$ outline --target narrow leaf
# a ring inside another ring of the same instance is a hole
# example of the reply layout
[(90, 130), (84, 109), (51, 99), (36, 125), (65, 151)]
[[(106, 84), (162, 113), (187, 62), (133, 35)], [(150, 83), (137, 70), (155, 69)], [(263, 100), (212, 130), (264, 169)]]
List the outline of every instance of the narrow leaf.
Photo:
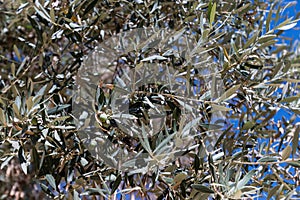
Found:
[(56, 185), (54, 177), (50, 174), (47, 174), (46, 177), (46, 179), (49, 183), (53, 189), (56, 189)]
[(0, 121), (3, 126), (6, 126), (6, 120), (4, 110), (0, 108)]
[(223, 111), (230, 111), (233, 109), (229, 108), (228, 108), (224, 106), (213, 104), (212, 105), (212, 112)]
[(0, 169), (2, 170), (7, 164), (8, 166), (9, 161), (15, 156), (8, 156), (10, 157), (6, 157), (5, 159), (1, 164)]
[(21, 56), (17, 46), (15, 45), (13, 45), (14, 52), (16, 55), (18, 59), (18, 61), (21, 61)]
[(95, 102), (96, 110), (99, 110), (97, 111), (101, 110), (104, 105), (105, 105), (106, 101), (104, 91), (101, 89), (103, 88), (97, 87), (96, 92)]
[(93, 9), (98, 1), (99, 0), (95, 0), (93, 1), (88, 5), (84, 11), (83, 16), (87, 14), (89, 11)]
[(300, 98), (300, 96), (290, 96), (292, 97), (287, 97), (281, 100), (280, 103), (288, 103), (299, 100)]
[(270, 23), (272, 15), (273, 7), (272, 5), (271, 7), (268, 14), (266, 21), (266, 31), (267, 33), (270, 29)]
[(34, 7), (34, 8), (38, 15), (39, 15), (43, 18), (49, 22), (51, 22), (51, 21), (50, 17), (48, 13), (46, 14), (43, 12), (39, 10), (37, 9), (39, 8)]
[(258, 36), (258, 32), (257, 32), (255, 33), (254, 33), (252, 37), (249, 39), (248, 40), (243, 47), (243, 49), (247, 49), (248, 47), (253, 45), (255, 42)]
[(118, 175), (118, 176), (114, 182), (113, 183), (112, 187), (111, 194), (113, 194), (119, 186), (122, 180), (122, 179), (121, 175)]
[(292, 151), (292, 147), (288, 145), (289, 146), (285, 146), (287, 147), (282, 151), (282, 159), (285, 160), (288, 158), (289, 158), (290, 155)]
[(267, 200), (271, 199), (271, 197), (275, 195), (276, 191), (278, 191), (278, 190), (280, 186), (281, 185), (277, 185), (271, 189), (268, 193)]
[(51, 8), (50, 13), (51, 21), (54, 22), (55, 22), (55, 12), (53, 8)]
[(193, 188), (203, 193), (214, 193), (214, 191), (207, 187), (203, 185), (199, 184), (193, 184), (192, 187)]
[(300, 125), (298, 125), (295, 130), (292, 142), (292, 151), (293, 159), (295, 155), (298, 147), (299, 141), (299, 135), (300, 129)]
[(194, 119), (185, 125), (182, 131), (182, 135), (187, 135), (191, 132), (189, 131), (198, 124), (201, 118), (202, 117), (197, 117), (199, 118)]
[(294, 167), (300, 168), (300, 162), (298, 161), (291, 161), (286, 163)]
[(277, 37), (275, 34), (270, 34), (272, 35), (264, 35), (260, 37), (259, 36), (258, 43), (264, 43), (270, 40), (272, 40)]
[(240, 84), (236, 85), (227, 90), (223, 95), (214, 101), (219, 102), (223, 101), (231, 96), (235, 93), (236, 93), (236, 91), (240, 88)]
[(157, 55), (153, 55), (153, 56), (148, 57), (140, 61), (142, 61), (142, 62), (146, 61), (159, 60), (165, 60), (168, 58), (161, 56)]
[(212, 27), (213, 22), (214, 22), (216, 10), (216, 3), (214, 3), (211, 9), (210, 16), (209, 15), (210, 19), (209, 17), (210, 21), (210, 27)]
[(295, 23), (292, 23), (284, 26), (280, 26), (275, 29), (282, 30), (288, 30), (293, 28), (297, 25), (296, 21)]
[(22, 12), (24, 8), (26, 8), (28, 6), (29, 2), (25, 3), (24, 3), (20, 5), (16, 12), (16, 14), (18, 14)]
[(250, 180), (253, 176), (255, 174), (255, 170), (252, 170), (248, 172), (238, 183), (236, 187), (238, 191), (239, 190), (242, 189)]
[(70, 107), (72, 105), (68, 104), (64, 104), (66, 105), (59, 105), (53, 108), (49, 108), (51, 109), (47, 110), (47, 114), (52, 115), (50, 114), (55, 114), (61, 111), (66, 108)]
[(259, 162), (274, 162), (278, 161), (278, 157), (272, 156), (267, 156), (263, 157), (256, 161)]
[(161, 142), (156, 148), (153, 153), (159, 153), (160, 151), (159, 150), (165, 146), (167, 145), (167, 143), (177, 134), (171, 134)]

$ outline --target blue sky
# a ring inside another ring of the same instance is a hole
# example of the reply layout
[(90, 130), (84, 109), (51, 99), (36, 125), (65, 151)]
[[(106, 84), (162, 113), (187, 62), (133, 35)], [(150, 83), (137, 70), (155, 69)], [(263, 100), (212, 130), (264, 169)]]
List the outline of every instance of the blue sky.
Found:
[[(283, 14), (286, 15), (290, 16), (288, 17), (295, 16), (295, 20), (297, 12), (300, 12), (300, 1), (290, 0), (285, 0), (283, 4), (281, 5), (285, 5), (291, 2), (293, 3), (293, 1), (296, 5), (290, 7), (285, 10)], [(296, 27), (292, 29), (286, 31), (283, 35), (289, 37), (293, 39), (293, 41), (298, 40), (300, 39), (300, 33), (299, 35), (300, 29), (300, 21), (299, 21)]]
[[(283, 4), (281, 5), (286, 5), (289, 3), (294, 3), (296, 4), (288, 8), (284, 11), (283, 16), (286, 15), (290, 17), (294, 16), (294, 19), (296, 19), (296, 16), (299, 11), (300, 13), (300, 1), (290, 0), (285, 0)], [(292, 39), (291, 42), (292, 44), (299, 43), (300, 39), (300, 20), (297, 25), (297, 26), (292, 29), (286, 31), (281, 35), (288, 37)], [(279, 113), (278, 111), (274, 118), (275, 121), (281, 120), (281, 116), (285, 116), (288, 120), (291, 115), (292, 114), (288, 113), (282, 109), (280, 109)], [(296, 121), (300, 121), (300, 116), (298, 116), (296, 120)]]

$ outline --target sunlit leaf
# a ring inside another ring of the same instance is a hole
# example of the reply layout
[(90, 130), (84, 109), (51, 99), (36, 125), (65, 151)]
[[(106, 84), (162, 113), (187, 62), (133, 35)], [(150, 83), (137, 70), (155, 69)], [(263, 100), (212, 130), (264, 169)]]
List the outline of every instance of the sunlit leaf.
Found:
[(290, 156), (292, 151), (292, 147), (288, 145), (289, 146), (285, 146), (287, 147), (282, 151), (282, 159), (285, 160), (288, 158), (290, 157), (288, 156)]
[(24, 3), (20, 5), (16, 12), (16, 14), (20, 14), (23, 10), (25, 8), (29, 5), (29, 2), (25, 3)]
[(288, 30), (293, 28), (297, 25), (296, 21), (295, 23), (288, 24), (283, 26), (279, 25), (280, 26), (276, 27), (276, 29), (281, 30)]
[(236, 186), (237, 190), (243, 189), (243, 188), (251, 179), (256, 172), (255, 170), (253, 170), (249, 171), (240, 181), (239, 180)]
[(211, 28), (214, 21), (216, 13), (216, 5), (217, 7), (216, 2), (214, 2), (210, 11), (209, 16), (210, 26)]
[(54, 177), (50, 174), (47, 174), (46, 177), (46, 179), (53, 189), (56, 189), (57, 188), (56, 185)]
[(162, 56), (156, 55), (152, 56), (146, 58), (140, 61), (144, 61), (145, 63), (145, 61), (160, 60), (164, 60), (168, 59)]
[(235, 94), (238, 89), (240, 88), (240, 84), (236, 85), (232, 87), (227, 90), (217, 99), (216, 98), (216, 102), (221, 102), (228, 99), (234, 94)]
[(14, 47), (13, 45), (14, 51), (19, 61), (21, 61), (21, 56), (18, 48), (15, 44)]

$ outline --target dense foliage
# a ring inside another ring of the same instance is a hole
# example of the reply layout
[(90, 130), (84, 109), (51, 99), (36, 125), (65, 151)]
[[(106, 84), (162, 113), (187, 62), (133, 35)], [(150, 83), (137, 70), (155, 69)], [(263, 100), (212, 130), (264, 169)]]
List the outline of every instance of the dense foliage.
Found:
[[(15, 1), (0, 1), (0, 113), (1, 199), (35, 198), (78, 199), (135, 197), (135, 199), (221, 199), (260, 198), (277, 199), (283, 197), (300, 198), (299, 168), (300, 96), (299, 90), (300, 74), (299, 56), (295, 51), (297, 46), (281, 35), (296, 26), (298, 16), (286, 16), (284, 11), (293, 4), (284, 4), (277, 1), (243, 1), (239, 0), (205, 1), (149, 1), (53, 0)], [(123, 107), (114, 106), (122, 101), (128, 97), (126, 118), (122, 122), (116, 115)], [(162, 126), (155, 128), (149, 116), (160, 116), (162, 108), (165, 112)], [(86, 89), (82, 94), (88, 99), (96, 99), (78, 105), (78, 89)], [(145, 68), (154, 64), (159, 67), (156, 76)], [(120, 149), (124, 156), (120, 167), (115, 164)], [(133, 43), (118, 46), (125, 37)], [(129, 78), (132, 71), (140, 75), (135, 79)], [(166, 79), (171, 80), (172, 84), (161, 83)], [(137, 165), (138, 159), (142, 159), (142, 163)], [(150, 81), (141, 83), (145, 78)]]

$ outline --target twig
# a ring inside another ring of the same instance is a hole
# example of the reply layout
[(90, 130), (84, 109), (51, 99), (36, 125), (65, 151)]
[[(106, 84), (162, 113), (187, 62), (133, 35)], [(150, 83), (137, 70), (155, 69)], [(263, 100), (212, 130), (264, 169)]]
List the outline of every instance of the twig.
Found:
[(300, 158), (296, 159), (291, 159), (279, 161), (269, 162), (253, 162), (235, 161), (237, 160), (232, 161), (233, 163), (238, 164), (253, 165), (266, 165), (279, 164), (291, 162), (295, 162), (300, 161)]
[[(1, 91), (2, 94), (4, 94), (14, 85), (25, 75), (32, 65), (31, 64), (36, 60), (38, 56), (37, 56), (33, 58), (30, 63), (28, 63), (26, 68), (21, 75), (17, 78), (10, 84)], [(28, 57), (24, 58), (27, 60), (30, 58)]]

